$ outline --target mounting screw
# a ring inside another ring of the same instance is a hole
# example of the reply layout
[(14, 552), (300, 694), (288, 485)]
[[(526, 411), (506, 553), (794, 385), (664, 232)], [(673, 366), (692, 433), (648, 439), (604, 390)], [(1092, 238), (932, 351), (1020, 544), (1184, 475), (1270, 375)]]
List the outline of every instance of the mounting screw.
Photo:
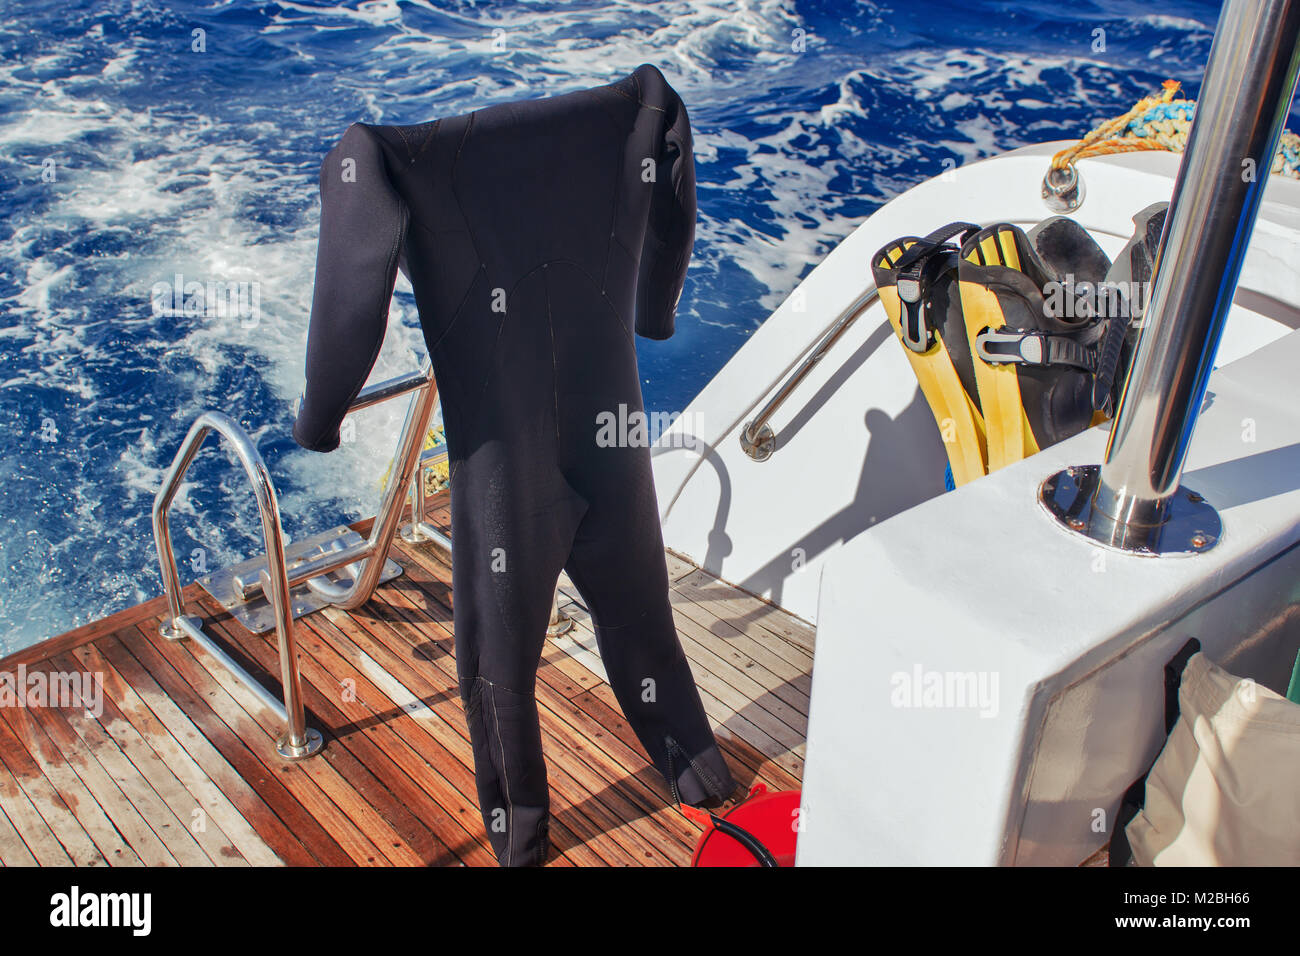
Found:
[(1209, 543), (1209, 539), (1207, 535), (1201, 532), (1196, 532), (1191, 538), (1191, 546), (1197, 549), (1204, 549)]
[(1067, 523), (1070, 528), (1077, 531), (1085, 530), (1086, 524), (1081, 518), (1073, 517), (1068, 519)]
[(1190, 502), (1196, 504), (1203, 503), (1205, 500), (1203, 496), (1193, 491), (1189, 491), (1186, 496)]

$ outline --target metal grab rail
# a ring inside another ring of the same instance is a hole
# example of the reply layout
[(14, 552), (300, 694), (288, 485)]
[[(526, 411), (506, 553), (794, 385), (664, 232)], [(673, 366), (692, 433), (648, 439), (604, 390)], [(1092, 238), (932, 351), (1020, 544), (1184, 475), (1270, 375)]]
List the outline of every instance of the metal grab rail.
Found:
[(841, 312), (832, 326), (813, 347), (811, 352), (786, 380), (755, 417), (742, 427), (740, 433), (740, 444), (745, 453), (756, 461), (765, 461), (775, 452), (775, 435), (767, 423), (819, 362), (837, 342), (843, 334), (879, 295), (873, 284)]
[(450, 559), (450, 541), (440, 531), (423, 520), (426, 498), (422, 474), (425, 469), (447, 461), (448, 457), (448, 449), (444, 446), (424, 451), (417, 462), (412, 487), (412, 524), (401, 532), (403, 539), (410, 543), (420, 543), (433, 542), (446, 552), (446, 557)]
[[(438, 394), (430, 363), (424, 369), (365, 388), (349, 406), (349, 413), (414, 392), (399, 442), (399, 451), (385, 489), (380, 509), (366, 541), (325, 554), (288, 571), (277, 495), (264, 460), (244, 430), (233, 420), (220, 412), (206, 411), (198, 417), (176, 455), (153, 505), (153, 527), (170, 618), (160, 626), (160, 635), (169, 640), (193, 639), (204, 647), (286, 724), (286, 731), (276, 742), (277, 751), (288, 760), (302, 759), (319, 752), (324, 742), (320, 732), (306, 727), (293, 622), (290, 588), (302, 582), (341, 608), (354, 609), (369, 600), (381, 576), (412, 479), (426, 467), (445, 457), (445, 448), (421, 454)], [(183, 478), (208, 434), (214, 430), (232, 445), (254, 488), (262, 526), (267, 565), (253, 578), (239, 583), (238, 590), (245, 601), (264, 594), (273, 608), (279, 645), (284, 701), (280, 702), (203, 632), (201, 618), (185, 614), (167, 513)], [(337, 586), (321, 577), (343, 566), (362, 562), (348, 587)], [(434, 539), (450, 550), (450, 540), (420, 520), (422, 512), (416, 511), (413, 523), (427, 539)]]
[[(276, 741), (277, 751), (288, 760), (302, 759), (318, 752), (324, 743), (321, 734), (305, 724), (283, 540), (277, 496), (263, 458), (242, 428), (225, 414), (209, 410), (198, 417), (177, 454), (153, 505), (153, 526), (165, 591), (171, 616), (160, 628), (160, 634), (171, 641), (189, 637), (203, 646), (261, 699), (286, 725), (285, 733)], [(183, 478), (204, 440), (214, 430), (230, 443), (254, 486), (270, 568), (263, 574), (275, 615), (279, 646), (284, 701), (283, 705), (225, 653), (203, 632), (200, 618), (184, 615), (181, 589), (169, 529), (168, 510)]]
[[(431, 367), (424, 368), (365, 388), (349, 406), (349, 414), (410, 393), (416, 393), (407, 413), (399, 440), (398, 452), (367, 540), (327, 553), (297, 565), (287, 576), (290, 588), (304, 583), (331, 603), (345, 609), (355, 609), (368, 601), (377, 585), (413, 479), (425, 469), (446, 459), (446, 446), (423, 452), (423, 444), (437, 399), (437, 390)], [(416, 482), (417, 500), (413, 524), (421, 533), (411, 541), (431, 541), (450, 553), (450, 539), (423, 521), (423, 482)], [(330, 572), (362, 561), (366, 562), (349, 587), (342, 587), (322, 579)], [(238, 582), (238, 591), (243, 600), (250, 600), (265, 592), (259, 576)]]
[[(291, 585), (305, 581), (311, 589), (339, 608), (347, 610), (358, 608), (369, 600), (379, 580), (413, 480), (427, 466), (423, 447), (437, 399), (437, 387), (427, 359), (424, 369), (364, 389), (349, 407), (351, 412), (409, 393), (414, 393), (404, 421), (397, 452), (377, 515), (364, 542), (305, 563), (296, 568), (290, 580)], [(348, 587), (334, 585), (319, 576), (359, 560), (365, 560), (364, 566)], [(420, 480), (414, 523), (424, 535), (450, 550), (450, 540), (422, 521), (423, 484)], [(445, 454), (445, 449), (437, 449), (428, 459), (429, 464)]]

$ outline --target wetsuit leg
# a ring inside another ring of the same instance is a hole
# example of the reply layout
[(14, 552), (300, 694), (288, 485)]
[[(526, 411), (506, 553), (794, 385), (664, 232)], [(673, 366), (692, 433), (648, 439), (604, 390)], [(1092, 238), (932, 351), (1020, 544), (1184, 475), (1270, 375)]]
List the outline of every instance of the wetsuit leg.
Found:
[[(591, 299), (580, 320), (555, 326), (560, 467), (567, 483), (586, 506), (564, 565), (592, 614), (600, 653), (612, 688), (625, 715), (654, 764), (669, 779), (675, 779), (681, 800), (694, 804), (720, 802), (736, 788), (715, 741), (673, 621), (664, 551), (632, 331), (577, 269), (559, 264), (550, 269), (549, 288), (555, 301), (580, 301), (584, 291)], [(676, 743), (670, 756), (669, 739)]]
[(459, 688), (470, 733), (480, 811), (499, 863), (504, 866), (541, 865), (547, 857), (549, 796), (535, 692), (536, 674), (546, 635), (554, 588), (568, 545), (583, 508), (553, 469), (540, 462), (525, 481), (512, 480), (510, 494), (489, 493), (501, 487), (508, 466), (495, 446), (487, 446), (452, 481), (454, 630)]
[(693, 805), (716, 805), (730, 796), (737, 786), (719, 750), (675, 628), (669, 597), (669, 584), (647, 448), (618, 449), (623, 462), (629, 463), (615, 485), (619, 494), (597, 493), (582, 521), (566, 569), (592, 614), (600, 656), (622, 711), (656, 767), (674, 786), (681, 801)]
[(451, 361), (438, 352), (435, 370), (441, 380), (460, 384), (466, 375), (457, 361), (482, 349), (488, 357), (478, 364), (472, 403), (461, 403), (453, 447), (455, 466), (451, 479), (454, 627), (460, 693), (466, 709), (481, 815), (500, 865), (537, 865), (546, 861), (549, 799), (535, 691), (536, 674), (545, 639), (555, 585), (586, 506), (564, 479), (558, 464), (554, 364), (544, 359), (552, 350), (542, 269), (510, 288), (509, 311), (478, 316), (463, 326)]

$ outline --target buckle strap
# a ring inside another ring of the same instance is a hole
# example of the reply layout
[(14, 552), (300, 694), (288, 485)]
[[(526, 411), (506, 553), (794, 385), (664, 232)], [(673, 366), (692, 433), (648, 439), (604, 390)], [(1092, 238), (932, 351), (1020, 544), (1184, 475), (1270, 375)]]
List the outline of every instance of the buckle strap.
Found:
[(1098, 367), (1098, 358), (1094, 344), (1104, 328), (1099, 324), (1089, 328), (1092, 334), (994, 330), (987, 328), (978, 333), (975, 339), (976, 352), (983, 361), (992, 365), (1015, 364), (1042, 367), (1057, 365), (1073, 366), (1095, 374)]
[(936, 339), (935, 330), (926, 320), (930, 287), (946, 272), (957, 267), (959, 247), (948, 240), (960, 234), (962, 241), (971, 233), (980, 229), (977, 225), (965, 222), (952, 222), (917, 240), (903, 254), (893, 266), (898, 274), (896, 289), (903, 308), (900, 317), (900, 332), (903, 344), (912, 351), (924, 354), (934, 346)]
[[(904, 252), (893, 267), (901, 272), (917, 260), (947, 246), (955, 252), (960, 252), (960, 245), (972, 234), (983, 228), (973, 223), (958, 221), (942, 226), (916, 242)], [(960, 234), (958, 241), (955, 245), (948, 240)]]
[(900, 335), (905, 346), (914, 352), (925, 353), (934, 346), (936, 339), (935, 329), (926, 319), (926, 313), (930, 310), (929, 292), (932, 285), (944, 272), (956, 266), (956, 252), (949, 247), (940, 246), (909, 264), (900, 273), (895, 286), (903, 309), (900, 318)]

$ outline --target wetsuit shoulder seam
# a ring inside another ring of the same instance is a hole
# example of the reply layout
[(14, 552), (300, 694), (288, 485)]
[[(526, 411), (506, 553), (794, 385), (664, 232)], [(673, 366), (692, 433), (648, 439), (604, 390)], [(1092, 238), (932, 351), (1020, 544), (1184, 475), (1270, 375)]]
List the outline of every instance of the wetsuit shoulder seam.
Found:
[[(475, 257), (479, 264), (478, 272), (484, 271), (485, 265), (470, 219), (466, 213), (457, 188), (456, 175), (461, 155), (473, 128), (474, 120), (477, 110), (468, 114), (465, 129), (458, 144), (449, 173), (450, 192), (455, 202)], [(468, 284), (460, 302), (444, 328), (435, 341), (429, 345), (431, 351), (439, 346), (451, 331), (463, 314), (464, 306), (476, 281), (472, 279)]]
[(451, 193), (455, 201), (475, 256), (481, 267), (485, 265), (470, 218), (466, 213), (458, 190), (457, 175), (461, 155), (473, 130), (474, 122), (477, 111), (469, 113), (465, 129), (458, 146), (449, 172)]
[[(617, 95), (631, 102), (635, 102), (640, 105), (640, 98), (634, 98), (622, 90), (615, 84), (612, 84), (607, 88)], [(596, 91), (588, 91), (593, 93)]]
[(406, 151), (408, 161), (413, 162), (410, 140), (408, 139), (406, 134), (401, 126), (394, 126), (393, 128), (401, 138)]
[(424, 153), (436, 134), (440, 128), (442, 119), (438, 117), (432, 124), (428, 124), (430, 127), (419, 149), (413, 158), (412, 162), (419, 159)]

